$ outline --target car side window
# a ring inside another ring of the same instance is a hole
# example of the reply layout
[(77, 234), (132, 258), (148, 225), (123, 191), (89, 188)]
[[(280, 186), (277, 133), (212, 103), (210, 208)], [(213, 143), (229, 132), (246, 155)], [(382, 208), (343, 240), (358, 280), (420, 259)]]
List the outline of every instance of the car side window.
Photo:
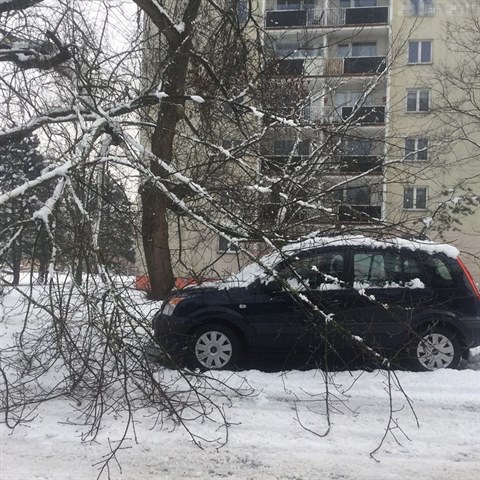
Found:
[(278, 274), (281, 277), (286, 280), (289, 284), (295, 288), (302, 289), (310, 288), (317, 289), (325, 289), (341, 288), (342, 281), (344, 280), (344, 256), (343, 252), (323, 252), (316, 253), (306, 257), (290, 261)]
[(454, 286), (454, 280), (450, 271), (447, 265), (444, 260), (437, 256), (425, 256), (424, 261), (424, 265), (427, 271), (430, 282), (433, 287), (449, 287)]
[(354, 254), (354, 287), (366, 288), (370, 287), (383, 288), (401, 287), (403, 284), (403, 280), (401, 260), (399, 254), (395, 252), (359, 252)]
[(404, 277), (405, 286), (412, 288), (424, 288), (425, 284), (424, 285), (425, 278), (419, 262), (417, 258), (411, 254), (403, 252), (402, 255), (402, 262)]

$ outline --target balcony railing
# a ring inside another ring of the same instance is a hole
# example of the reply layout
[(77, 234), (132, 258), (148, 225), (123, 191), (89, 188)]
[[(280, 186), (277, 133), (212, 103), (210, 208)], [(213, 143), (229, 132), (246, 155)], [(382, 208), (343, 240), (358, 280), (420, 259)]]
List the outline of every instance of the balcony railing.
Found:
[(303, 119), (310, 122), (321, 123), (342, 123), (346, 121), (353, 122), (359, 124), (383, 124), (385, 121), (385, 106), (374, 106), (362, 107), (355, 109), (352, 107), (339, 107), (331, 106), (323, 107), (317, 104), (304, 107), (302, 111)]
[(334, 75), (355, 74), (373, 74), (382, 73), (386, 67), (386, 57), (350, 57), (348, 58), (331, 58), (326, 60), (325, 67), (325, 75), (330, 76)]
[(387, 24), (389, 19), (388, 7), (383, 6), (379, 7), (366, 7), (344, 8), (322, 9), (272, 10), (266, 11), (265, 20), (265, 24), (266, 28), (286, 28), (324, 26), (347, 26), (364, 25)]
[(367, 221), (370, 219), (381, 219), (381, 206), (363, 205), (340, 205), (339, 208), (338, 217), (339, 221), (343, 221), (347, 222), (349, 221), (358, 222)]
[(294, 170), (296, 166), (303, 162), (309, 156), (298, 155), (290, 156), (288, 153), (283, 155), (271, 155), (263, 159), (261, 163), (261, 173), (278, 173), (282, 171), (286, 168), (289, 170)]
[(276, 72), (278, 75), (293, 76), (298, 75), (302, 75), (304, 71), (304, 67), (305, 61), (304, 59), (284, 59), (279, 61), (277, 67)]
[(369, 106), (367, 107), (362, 107), (354, 109), (354, 107), (341, 107), (341, 115), (343, 120), (354, 121), (352, 122), (363, 124), (377, 124), (385, 122), (385, 106)]
[(370, 172), (370, 174), (382, 174), (381, 167), (382, 165), (381, 158), (377, 156), (363, 155), (343, 155), (334, 157), (335, 165), (340, 173), (349, 174), (356, 174)]
[(307, 10), (274, 10), (272, 11), (267, 11), (265, 19), (266, 25), (267, 28), (290, 27), (298, 27), (307, 25)]
[(345, 9), (345, 25), (353, 25), (376, 24), (384, 24), (388, 23), (388, 7), (362, 7), (360, 8), (349, 8)]

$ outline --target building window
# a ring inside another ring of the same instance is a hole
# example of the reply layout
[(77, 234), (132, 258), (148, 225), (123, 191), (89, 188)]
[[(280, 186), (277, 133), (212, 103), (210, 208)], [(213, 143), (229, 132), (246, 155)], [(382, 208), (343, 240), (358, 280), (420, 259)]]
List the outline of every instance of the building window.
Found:
[(225, 151), (223, 153), (231, 158), (232, 157), (237, 158), (241, 158), (245, 153), (245, 147), (242, 148), (243, 142), (238, 139), (224, 139), (222, 142), (222, 146)]
[(309, 141), (298, 141), (291, 139), (275, 139), (273, 143), (273, 155), (278, 156), (309, 156)]
[(430, 89), (412, 89), (407, 91), (407, 112), (428, 112), (430, 103)]
[(277, 10), (292, 10), (311, 9), (315, 7), (315, 0), (277, 0)]
[(342, 203), (353, 206), (358, 205), (371, 205), (371, 198), (372, 194), (370, 186), (349, 186), (349, 187), (333, 191), (333, 198)]
[(413, 161), (417, 160), (420, 161), (424, 161), (428, 160), (428, 140), (424, 138), (415, 138), (407, 137), (405, 140), (405, 160)]
[(377, 46), (375, 42), (358, 42), (354, 43), (339, 44), (337, 47), (337, 57), (343, 58), (350, 57), (377, 57)]
[(367, 138), (352, 138), (347, 140), (348, 141), (344, 150), (348, 156), (371, 156), (374, 149), (374, 143), (373, 139)]
[(432, 41), (410, 41), (408, 51), (408, 63), (413, 64), (431, 63), (432, 59)]
[(249, 0), (227, 0), (227, 6), (228, 10), (229, 10), (235, 14), (237, 19), (240, 24), (243, 24), (247, 22), (249, 17)]
[(311, 41), (307, 39), (295, 39), (281, 38), (279, 39), (273, 39), (271, 42), (274, 52), (276, 58), (296, 58), (315, 57), (322, 56), (322, 47), (318, 43), (318, 39), (315, 41)]
[(224, 237), (220, 235), (218, 238), (218, 251), (224, 253), (236, 253), (238, 250), (237, 246), (230, 242)]
[(415, 16), (426, 16), (433, 15), (434, 11), (433, 0), (410, 0), (409, 7), (409, 11), (410, 15)]
[(404, 190), (404, 209), (411, 210), (425, 210), (427, 201), (427, 187), (406, 187)]
[(346, 8), (365, 7), (372, 7), (377, 6), (377, 0), (340, 0), (340, 8)]

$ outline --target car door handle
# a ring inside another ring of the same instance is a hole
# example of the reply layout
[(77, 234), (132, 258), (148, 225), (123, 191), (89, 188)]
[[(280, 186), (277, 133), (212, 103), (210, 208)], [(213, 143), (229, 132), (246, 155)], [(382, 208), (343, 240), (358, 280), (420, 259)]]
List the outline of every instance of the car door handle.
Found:
[(331, 305), (342, 305), (346, 306), (347, 302), (344, 300), (340, 300), (341, 299), (337, 300), (327, 300), (324, 302), (326, 306)]

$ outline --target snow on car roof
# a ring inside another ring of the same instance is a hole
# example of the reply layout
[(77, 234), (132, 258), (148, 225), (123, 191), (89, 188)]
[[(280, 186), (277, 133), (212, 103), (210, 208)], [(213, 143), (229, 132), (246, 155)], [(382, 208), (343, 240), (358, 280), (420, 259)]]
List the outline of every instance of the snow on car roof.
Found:
[(438, 253), (442, 253), (452, 258), (458, 257), (459, 251), (456, 247), (446, 244), (423, 240), (409, 240), (398, 237), (393, 237), (380, 240), (360, 235), (345, 235), (333, 237), (320, 237), (313, 233), (299, 241), (282, 248), (282, 252), (287, 253), (298, 251), (307, 250), (311, 248), (327, 246), (338, 246), (342, 245), (353, 246), (367, 246), (373, 248), (387, 248), (391, 247), (408, 249), (414, 251), (419, 250), (424, 251), (430, 254)]
[(308, 250), (313, 248), (337, 246), (364, 246), (372, 248), (402, 248), (414, 251), (420, 250), (430, 254), (442, 253), (452, 258), (456, 258), (459, 254), (459, 250), (455, 247), (451, 245), (422, 240), (409, 240), (397, 237), (393, 237), (380, 240), (360, 235), (346, 235), (331, 237), (326, 237), (318, 236), (318, 233), (313, 233), (283, 247), (279, 250), (261, 257), (258, 261), (250, 264), (245, 267), (237, 273), (230, 276), (225, 282), (234, 282), (240, 286), (244, 286), (248, 285), (258, 278), (266, 277), (270, 275), (264, 270), (272, 267), (281, 260), (297, 252)]

